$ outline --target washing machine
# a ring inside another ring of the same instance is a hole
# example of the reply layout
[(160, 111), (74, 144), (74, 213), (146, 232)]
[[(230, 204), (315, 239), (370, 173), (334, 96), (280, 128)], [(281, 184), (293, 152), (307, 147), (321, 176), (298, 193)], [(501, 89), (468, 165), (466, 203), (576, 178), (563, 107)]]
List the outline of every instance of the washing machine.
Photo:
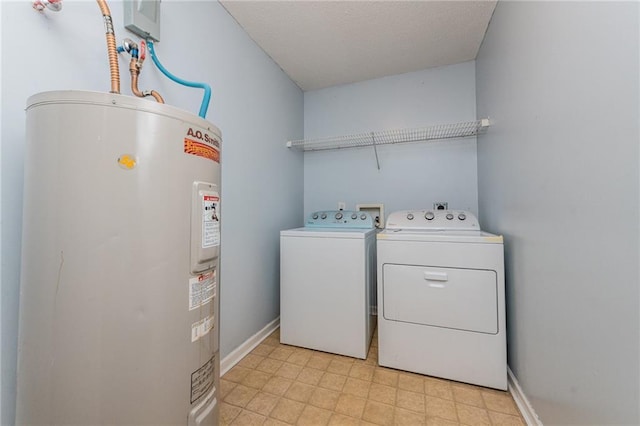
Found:
[(315, 211), (307, 219), (304, 227), (281, 231), (281, 292), (280, 339), (281, 343), (358, 358), (365, 359), (375, 326), (374, 314), (376, 295), (376, 231), (373, 218), (367, 212), (345, 211)]
[(377, 234), (378, 322), (379, 365), (502, 390), (507, 390), (504, 268), (503, 237), (481, 231), (477, 218), (471, 212), (446, 210), (413, 210), (395, 212), (389, 215), (385, 230)]

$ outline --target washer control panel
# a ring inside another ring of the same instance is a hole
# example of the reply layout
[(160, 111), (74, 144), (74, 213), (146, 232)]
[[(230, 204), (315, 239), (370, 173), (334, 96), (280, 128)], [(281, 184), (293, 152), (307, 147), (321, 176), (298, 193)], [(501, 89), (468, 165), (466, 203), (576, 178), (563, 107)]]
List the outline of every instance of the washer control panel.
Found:
[(457, 230), (461, 231), (472, 230), (481, 230), (477, 218), (471, 212), (459, 210), (406, 210), (391, 213), (387, 220), (386, 229), (437, 230)]
[(338, 228), (352, 228), (365, 229), (374, 228), (374, 221), (372, 217), (368, 212), (358, 211), (336, 210), (338, 211), (318, 211), (311, 214), (305, 223), (305, 227)]

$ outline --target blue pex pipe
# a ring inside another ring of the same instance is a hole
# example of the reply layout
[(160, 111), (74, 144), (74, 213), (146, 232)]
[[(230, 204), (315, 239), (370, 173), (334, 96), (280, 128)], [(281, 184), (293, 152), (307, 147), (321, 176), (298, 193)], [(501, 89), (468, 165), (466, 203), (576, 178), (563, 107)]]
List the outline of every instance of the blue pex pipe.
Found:
[(205, 83), (191, 82), (177, 77), (172, 74), (161, 64), (156, 55), (153, 44), (153, 41), (149, 39), (146, 42), (150, 54), (154, 63), (158, 68), (164, 74), (170, 79), (177, 83), (188, 87), (201, 88), (205, 91), (199, 113), (199, 117), (205, 118), (210, 101), (211, 95), (211, 87)]

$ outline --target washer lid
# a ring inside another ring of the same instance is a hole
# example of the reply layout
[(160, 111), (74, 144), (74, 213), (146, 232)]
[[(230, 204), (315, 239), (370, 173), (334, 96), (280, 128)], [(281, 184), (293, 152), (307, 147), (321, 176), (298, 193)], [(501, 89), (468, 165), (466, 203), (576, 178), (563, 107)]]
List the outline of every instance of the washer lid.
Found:
[(317, 228), (303, 227), (288, 230), (284, 230), (280, 232), (281, 237), (302, 237), (325, 238), (363, 239), (378, 232), (375, 228), (371, 229), (325, 228)]
[(427, 230), (405, 229), (388, 229), (379, 233), (377, 236), (378, 241), (409, 241), (432, 242), (447, 242), (478, 243), (503, 244), (503, 236), (497, 235), (482, 231), (463, 231), (441, 230)]

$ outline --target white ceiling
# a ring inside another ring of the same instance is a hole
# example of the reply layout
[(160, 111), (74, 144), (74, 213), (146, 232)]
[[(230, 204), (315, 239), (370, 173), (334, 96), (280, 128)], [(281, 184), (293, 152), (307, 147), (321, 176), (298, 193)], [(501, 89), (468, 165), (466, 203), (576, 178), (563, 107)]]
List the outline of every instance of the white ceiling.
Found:
[(472, 1), (308, 1), (255, 1), (221, 0), (222, 4), (258, 45), (305, 91), (467, 61), (475, 59), (497, 1), (476, 0)]

